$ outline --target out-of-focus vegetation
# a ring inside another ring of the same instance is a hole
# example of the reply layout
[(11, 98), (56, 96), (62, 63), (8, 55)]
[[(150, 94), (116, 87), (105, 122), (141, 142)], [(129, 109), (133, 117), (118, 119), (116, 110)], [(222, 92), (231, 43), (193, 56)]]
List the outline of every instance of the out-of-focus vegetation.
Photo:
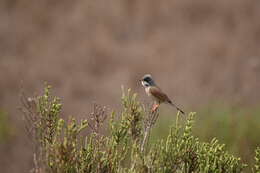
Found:
[(3, 143), (11, 136), (12, 132), (12, 128), (10, 127), (11, 125), (9, 120), (8, 119), (7, 113), (0, 110), (0, 143)]
[[(51, 95), (50, 91), (50, 87), (46, 87), (44, 95), (32, 98), (22, 97), (23, 108), (21, 109), (24, 114), (28, 129), (28, 133), (32, 136), (32, 140), (34, 145), (34, 167), (33, 172), (83, 172), (96, 172), (100, 173), (105, 172), (130, 172), (128, 173), (152, 172), (169, 173), (167, 172), (186, 173), (198, 172), (205, 173), (236, 173), (243, 172), (247, 166), (240, 158), (228, 153), (225, 148), (225, 145), (219, 143), (217, 139), (213, 138), (208, 142), (201, 142), (201, 140), (193, 135), (194, 113), (181, 118), (177, 115), (173, 124), (167, 128), (166, 137), (162, 139), (152, 140), (148, 143), (150, 137), (154, 139), (156, 129), (152, 130), (156, 124), (158, 128), (157, 120), (161, 118), (158, 111), (151, 112), (137, 100), (137, 94), (132, 94), (129, 89), (122, 97), (122, 110), (110, 114), (103, 108), (99, 106), (95, 106), (93, 111), (90, 115), (90, 119), (78, 122), (72, 117), (68, 122), (61, 118), (60, 114), (62, 106), (60, 99)], [(259, 169), (259, 149), (256, 149), (255, 164), (250, 170), (257, 172)], [(107, 136), (99, 132), (105, 123), (109, 123), (107, 128), (106, 126)], [(83, 135), (80, 133), (89, 129), (89, 135)]]

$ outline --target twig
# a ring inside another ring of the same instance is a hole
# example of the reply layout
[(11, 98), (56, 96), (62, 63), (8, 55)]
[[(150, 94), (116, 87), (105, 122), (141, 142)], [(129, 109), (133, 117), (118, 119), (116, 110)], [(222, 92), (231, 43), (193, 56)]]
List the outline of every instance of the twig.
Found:
[(155, 111), (150, 111), (146, 120), (144, 123), (145, 123), (144, 126), (144, 136), (141, 146), (141, 152), (144, 152), (145, 144), (146, 146), (149, 137), (152, 126), (156, 123), (157, 119), (158, 119), (159, 113), (158, 109)]

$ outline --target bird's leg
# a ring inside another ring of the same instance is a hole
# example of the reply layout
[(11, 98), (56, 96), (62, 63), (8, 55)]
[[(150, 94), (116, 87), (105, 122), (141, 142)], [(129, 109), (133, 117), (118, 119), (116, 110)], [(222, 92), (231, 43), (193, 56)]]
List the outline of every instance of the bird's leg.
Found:
[(158, 108), (159, 106), (160, 105), (155, 103), (152, 108), (152, 112), (155, 112)]

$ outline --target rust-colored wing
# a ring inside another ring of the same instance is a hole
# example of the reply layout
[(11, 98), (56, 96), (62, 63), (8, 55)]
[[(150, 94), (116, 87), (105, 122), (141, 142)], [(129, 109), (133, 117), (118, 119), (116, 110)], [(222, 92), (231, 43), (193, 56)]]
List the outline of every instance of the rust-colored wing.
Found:
[(168, 103), (174, 107), (184, 115), (185, 115), (185, 112), (182, 110), (171, 101), (166, 94), (162, 92), (160, 88), (154, 87), (150, 87), (150, 90), (149, 90), (152, 96), (153, 95), (159, 102), (160, 103), (166, 102)]
[(150, 87), (150, 91), (151, 95), (153, 95), (156, 99), (157, 97), (158, 101), (162, 103), (162, 102), (166, 102), (170, 103), (171, 102), (167, 95), (164, 93), (163, 93), (161, 89), (157, 87)]

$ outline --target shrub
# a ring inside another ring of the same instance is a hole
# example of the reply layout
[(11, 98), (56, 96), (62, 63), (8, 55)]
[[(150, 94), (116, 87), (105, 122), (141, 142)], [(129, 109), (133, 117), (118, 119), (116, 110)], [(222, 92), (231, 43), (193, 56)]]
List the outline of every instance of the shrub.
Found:
[[(211, 143), (201, 142), (197, 138), (192, 135), (192, 129), (195, 113), (191, 113), (186, 118), (184, 127), (180, 122), (178, 113), (176, 123), (171, 127), (167, 138), (150, 144), (148, 142), (151, 131), (159, 115), (159, 111), (153, 112), (149, 111), (149, 107), (145, 106), (138, 101), (137, 94), (132, 94), (130, 89), (126, 92), (123, 91), (122, 102), (122, 109), (120, 113), (113, 112), (109, 114), (104, 107), (98, 105), (94, 105), (94, 111), (89, 115), (89, 119), (78, 122), (72, 117), (67, 122), (60, 117), (62, 105), (60, 99), (51, 95), (49, 86), (47, 86), (43, 95), (32, 98), (28, 98), (23, 94), (21, 98), (22, 102), (22, 110), (24, 114), (28, 131), (32, 138), (34, 146), (34, 167), (32, 172), (83, 173), (103, 173), (107, 172), (112, 173), (116, 172), (143, 173), (154, 172), (171, 173), (169, 172), (184, 173), (200, 172), (207, 173), (237, 173), (242, 172), (246, 166), (239, 158), (233, 156), (226, 152), (223, 144), (219, 144), (218, 139), (212, 139)], [(256, 162), (255, 170), (259, 172), (259, 148), (256, 152)], [(100, 132), (102, 128), (106, 128), (107, 136)], [(87, 131), (89, 135), (83, 135), (81, 131)], [(108, 126), (102, 126), (108, 122)]]
[(258, 147), (255, 151), (256, 156), (255, 157), (255, 173), (260, 173), (260, 147)]

